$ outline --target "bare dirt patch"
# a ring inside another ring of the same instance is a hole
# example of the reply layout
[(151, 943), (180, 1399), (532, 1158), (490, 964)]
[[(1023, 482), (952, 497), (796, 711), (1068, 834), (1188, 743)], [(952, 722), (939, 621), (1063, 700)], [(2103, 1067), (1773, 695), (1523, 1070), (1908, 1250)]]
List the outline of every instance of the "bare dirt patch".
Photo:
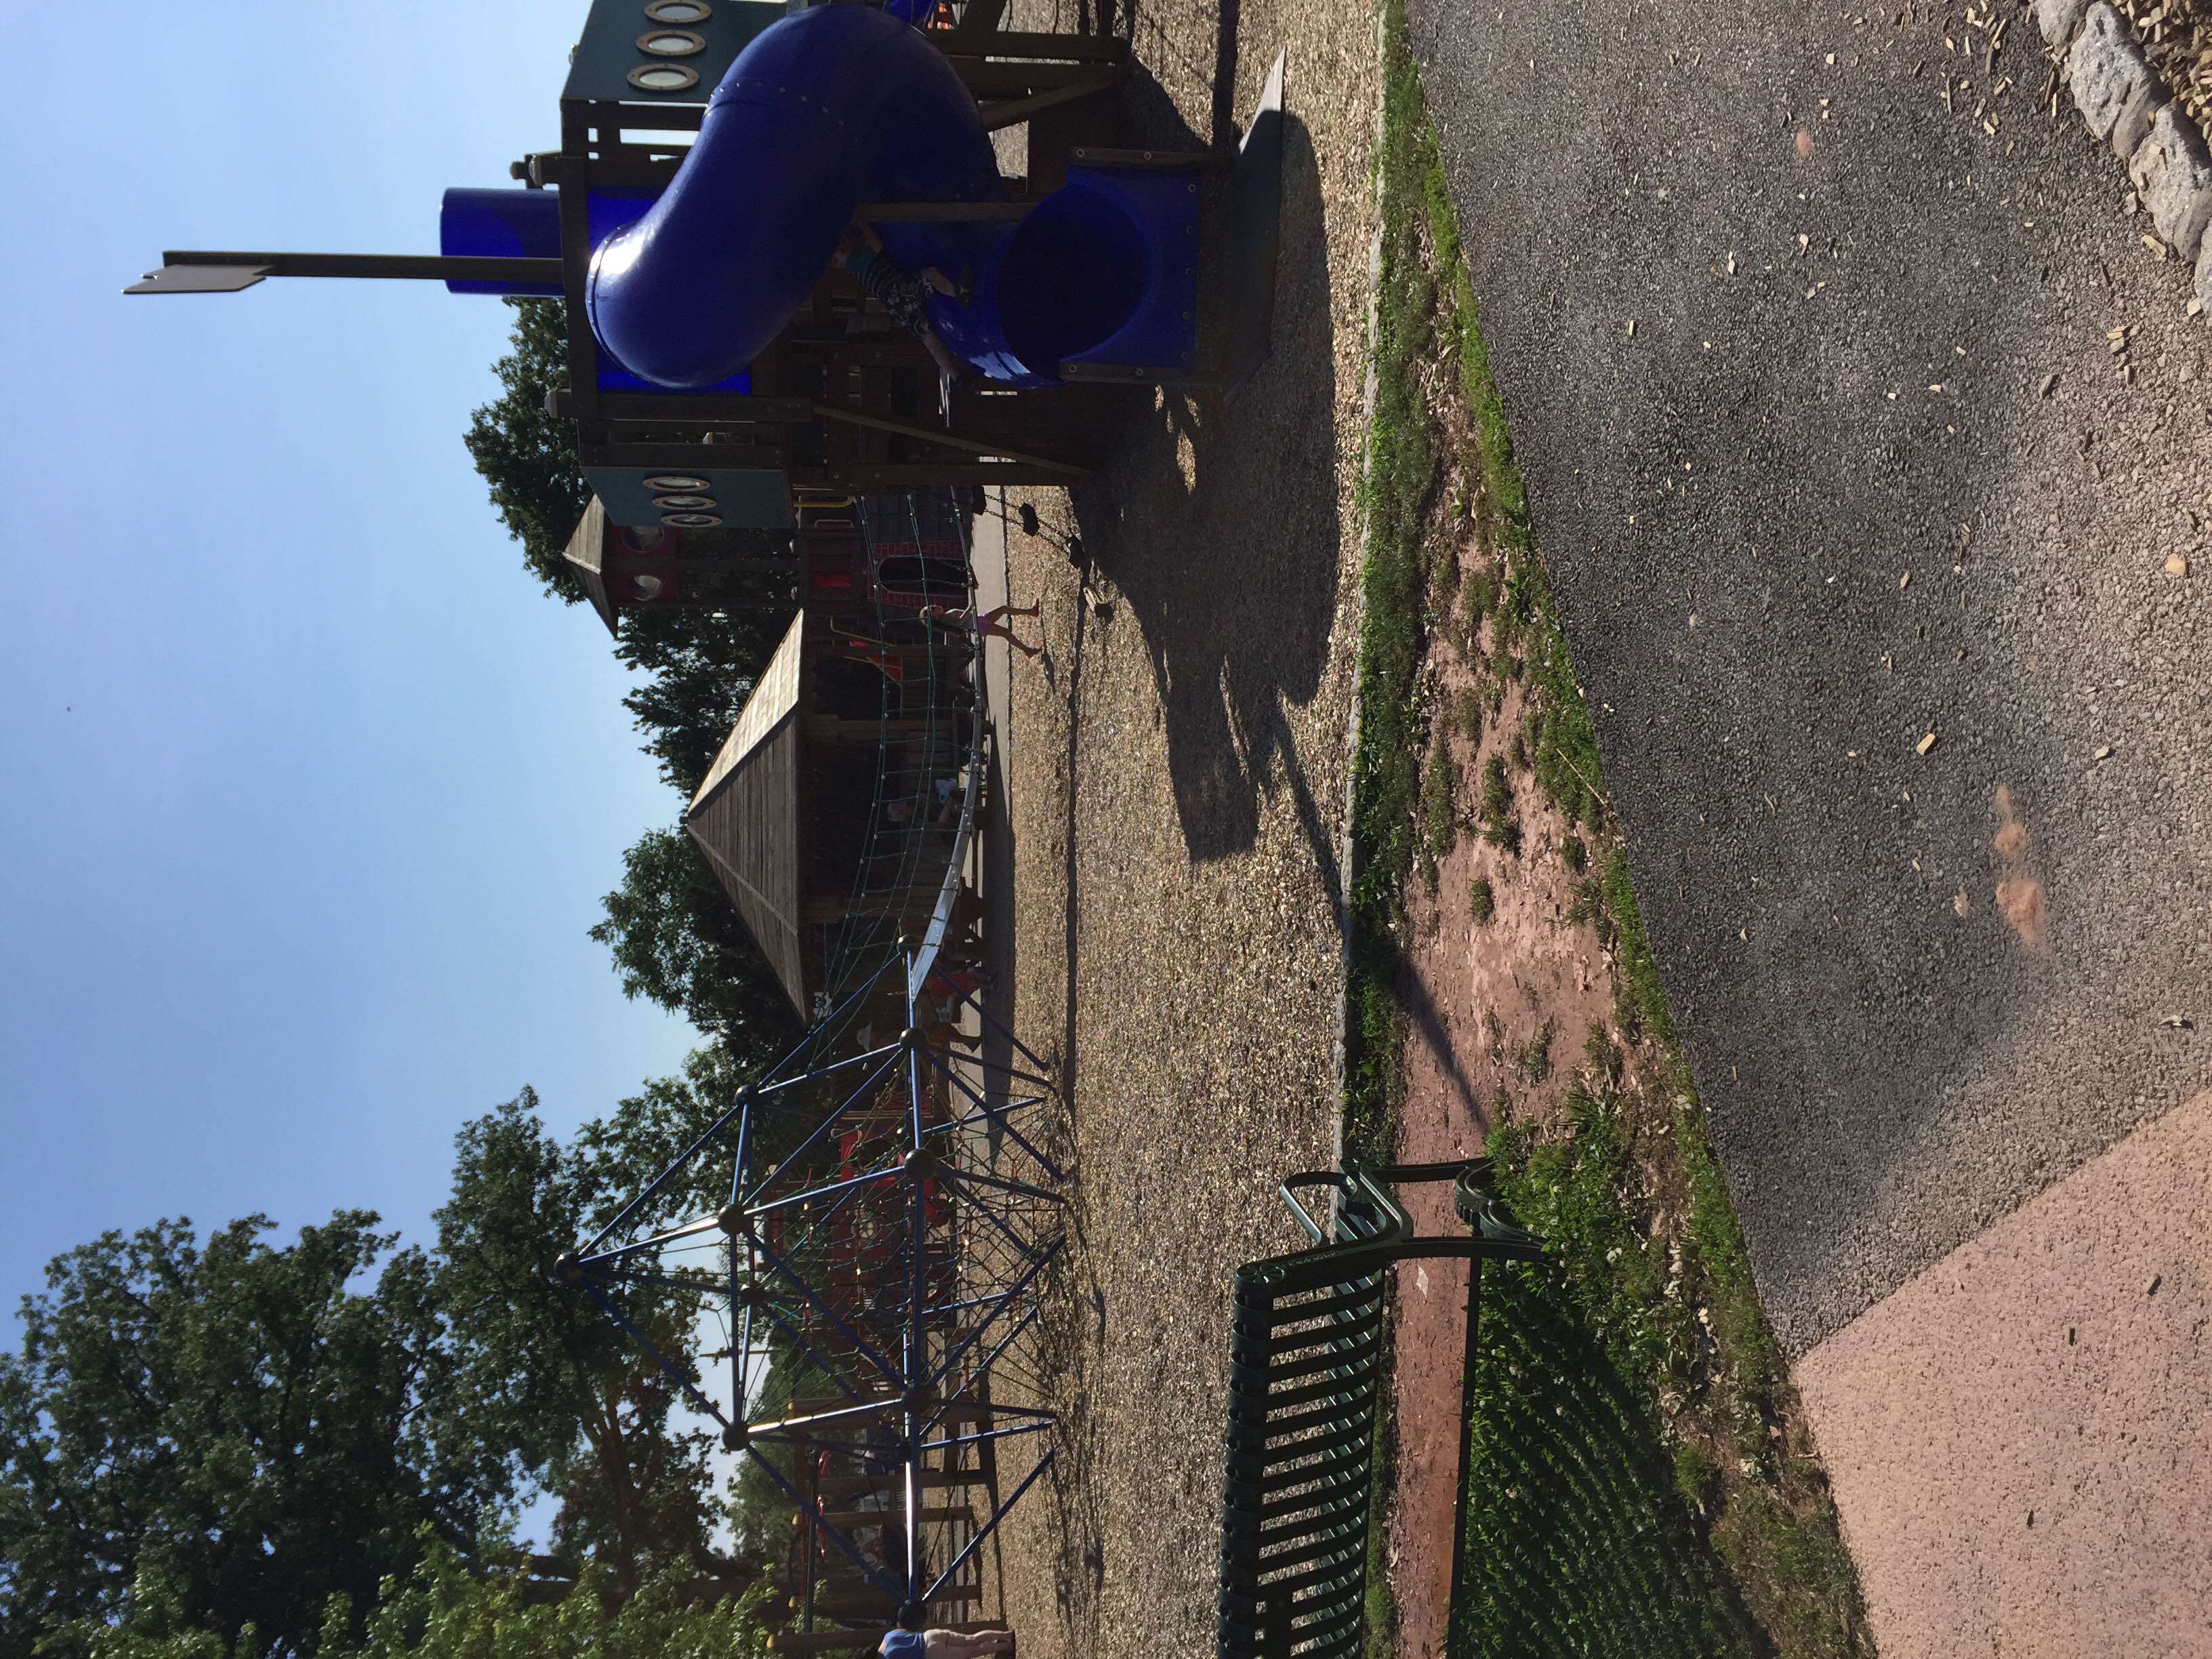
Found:
[[(1498, 682), (1449, 647), (1431, 658), (1437, 717), (1428, 768), (1468, 781), (1454, 802), (1451, 845), (1433, 860), (1433, 881), (1416, 880), (1405, 896), (1408, 930), (1404, 994), (1408, 1012), (1399, 1150), (1410, 1163), (1481, 1154), (1492, 1129), (1509, 1117), (1553, 1126), (1564, 1121), (1565, 1089), (1582, 1069), (1585, 1035), (1595, 1027), (1615, 1040), (1613, 961), (1586, 912), (1587, 849), (1513, 753), (1528, 707), (1526, 684)], [(1465, 1272), (1440, 1262), (1400, 1272), (1395, 1346), (1399, 1470), (1388, 1561), (1399, 1605), (1401, 1650), (1413, 1659), (1430, 1659), (1443, 1650), (1458, 1467)], [(1492, 759), (1504, 766), (1512, 803), (1508, 823), (1520, 850), (1509, 852), (1481, 823), (1481, 780)], [(1407, 1207), (1425, 1231), (1454, 1231), (1449, 1195), (1438, 1188), (1407, 1188)], [(1457, 552), (1461, 586), (1502, 579), (1503, 562), (1474, 538)], [(1479, 737), (1462, 714), (1470, 698), (1482, 713)], [(1561, 851), (1573, 838), (1585, 870), (1573, 868)], [(1486, 619), (1477, 646), (1496, 645)]]

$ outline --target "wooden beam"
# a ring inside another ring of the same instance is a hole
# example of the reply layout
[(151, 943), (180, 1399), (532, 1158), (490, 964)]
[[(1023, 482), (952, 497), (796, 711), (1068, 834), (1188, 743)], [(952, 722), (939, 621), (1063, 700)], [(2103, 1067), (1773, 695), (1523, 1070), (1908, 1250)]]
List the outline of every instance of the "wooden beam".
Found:
[[(695, 442), (619, 443), (580, 445), (579, 462), (585, 466), (644, 467), (656, 471), (777, 471), (779, 467), (764, 456), (756, 459), (754, 447), (737, 445), (726, 447)], [(588, 329), (575, 331), (588, 334)]]
[(532, 285), (559, 285), (562, 279), (562, 261), (557, 258), (501, 258), (251, 252), (168, 251), (162, 253), (164, 266), (257, 268), (266, 276), (387, 279), (512, 283)]
[(821, 417), (896, 434), (980, 455), (999, 455), (1032, 466), (1055, 471), (1066, 476), (1085, 477), (1089, 470), (1078, 465), (1012, 449), (1001, 443), (864, 413), (835, 404), (817, 402), (812, 407)]
[(975, 58), (948, 59), (972, 93), (979, 98), (1014, 96), (1052, 89), (1081, 88), (1089, 93), (1110, 89), (1121, 78), (1122, 70), (1119, 64), (1081, 64), (1037, 62), (1008, 62)]
[(1001, 30), (968, 34), (963, 25), (945, 34), (931, 35), (948, 58), (1022, 58), (1085, 63), (1124, 63), (1129, 58), (1129, 42), (1117, 36)]
[(982, 106), (981, 110), (981, 124), (986, 131), (997, 131), (1028, 121), (1037, 115), (1113, 88), (1110, 82), (1103, 86), (1086, 85), (1064, 87), (1006, 101)]
[[(781, 398), (720, 394), (665, 394), (627, 392), (602, 394), (599, 403), (602, 417), (647, 422), (719, 425), (802, 423), (812, 419), (808, 400), (799, 398)], [(573, 400), (562, 387), (555, 400), (553, 412), (559, 415), (573, 414)]]
[[(586, 319), (585, 291), (592, 248), (585, 190), (560, 190), (558, 218), (566, 327), (568, 390), (572, 416), (577, 421), (579, 446), (597, 437), (599, 354), (595, 337)], [(581, 156), (586, 147), (587, 125), (580, 104), (564, 100), (562, 104), (562, 155)]]
[(1071, 476), (1066, 468), (1008, 462), (905, 464), (857, 464), (791, 468), (788, 475), (794, 489), (866, 492), (883, 489), (1003, 483), (1065, 484)]
[(872, 203), (860, 204), (852, 216), (855, 222), (988, 222), (1017, 221), (1025, 216), (1036, 204), (1031, 200), (1010, 201)]

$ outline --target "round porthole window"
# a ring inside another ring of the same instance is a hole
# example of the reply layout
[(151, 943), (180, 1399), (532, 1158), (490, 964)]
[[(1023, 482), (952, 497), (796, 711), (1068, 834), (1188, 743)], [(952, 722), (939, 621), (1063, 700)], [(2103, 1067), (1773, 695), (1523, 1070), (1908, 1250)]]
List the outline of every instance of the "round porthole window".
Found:
[(660, 546), (666, 539), (666, 531), (657, 526), (635, 526), (623, 528), (621, 532), (621, 539), (624, 546), (633, 551), (650, 551)]
[(647, 490), (660, 492), (703, 492), (709, 489), (709, 481), (704, 477), (690, 475), (669, 474), (649, 477), (643, 481)]
[(676, 512), (664, 514), (662, 521), (665, 526), (679, 528), (707, 528), (719, 526), (722, 521), (716, 514), (699, 512)]
[(659, 23), (680, 26), (696, 25), (706, 21), (711, 15), (711, 8), (706, 0), (651, 0), (644, 8), (646, 15)]
[(692, 493), (680, 493), (654, 496), (653, 505), (665, 511), (702, 511), (713, 509), (716, 505), (714, 498), (705, 495)]
[(631, 86), (651, 92), (669, 93), (685, 91), (697, 86), (699, 79), (697, 72), (686, 65), (672, 63), (657, 63), (641, 66), (629, 71), (626, 78)]
[(631, 583), (635, 597), (641, 600), (649, 601), (659, 598), (664, 590), (665, 584), (659, 576), (642, 573), (633, 576)]
[(641, 51), (658, 58), (682, 58), (697, 54), (705, 49), (706, 43), (703, 37), (690, 30), (669, 28), (660, 28), (649, 31), (638, 38), (636, 44)]

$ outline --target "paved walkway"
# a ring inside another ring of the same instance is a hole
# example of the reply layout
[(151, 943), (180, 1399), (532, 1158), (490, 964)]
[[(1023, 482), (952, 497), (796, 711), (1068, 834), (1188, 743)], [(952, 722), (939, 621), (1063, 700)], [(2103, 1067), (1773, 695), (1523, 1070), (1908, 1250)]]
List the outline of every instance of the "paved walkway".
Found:
[(2212, 1593), (2212, 1546), (2191, 1518), (2212, 1510), (2206, 1419), (2177, 1411), (2176, 1378), (2203, 1375), (2212, 1240), (2196, 1122), (2212, 1079), (2212, 572), (2200, 527), (2212, 505), (2212, 335), (2184, 316), (2186, 272), (2146, 252), (2116, 162), (2033, 104), (2047, 69), (2030, 18), (2014, 10), (2002, 52), (1960, 15), (1702, 0), (1478, 9), (1413, 0), (1413, 17), (1502, 392), (1656, 940), (1776, 1327), (1797, 1363), (1886, 1650), (1904, 1654), (2062, 1652), (2100, 1628), (2127, 1651), (2195, 1652), (2180, 1624), (2130, 1626)]

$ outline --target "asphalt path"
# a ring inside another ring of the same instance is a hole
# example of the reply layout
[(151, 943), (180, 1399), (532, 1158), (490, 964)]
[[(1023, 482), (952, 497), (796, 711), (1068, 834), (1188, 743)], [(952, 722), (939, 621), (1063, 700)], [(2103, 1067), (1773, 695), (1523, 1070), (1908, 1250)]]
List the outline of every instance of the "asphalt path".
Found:
[(2134, 1127), (2212, 1084), (2211, 564), (2199, 526), (2212, 512), (2212, 335), (2184, 314), (2189, 273), (2143, 246), (2121, 170), (2063, 104), (2055, 122), (2036, 101), (2048, 67), (2031, 18), (2009, 6), (2001, 51), (1960, 13), (1688, 1), (1475, 9), (1412, 0), (1412, 20), (1497, 375), (1652, 935), (1777, 1330), (1795, 1355)]

